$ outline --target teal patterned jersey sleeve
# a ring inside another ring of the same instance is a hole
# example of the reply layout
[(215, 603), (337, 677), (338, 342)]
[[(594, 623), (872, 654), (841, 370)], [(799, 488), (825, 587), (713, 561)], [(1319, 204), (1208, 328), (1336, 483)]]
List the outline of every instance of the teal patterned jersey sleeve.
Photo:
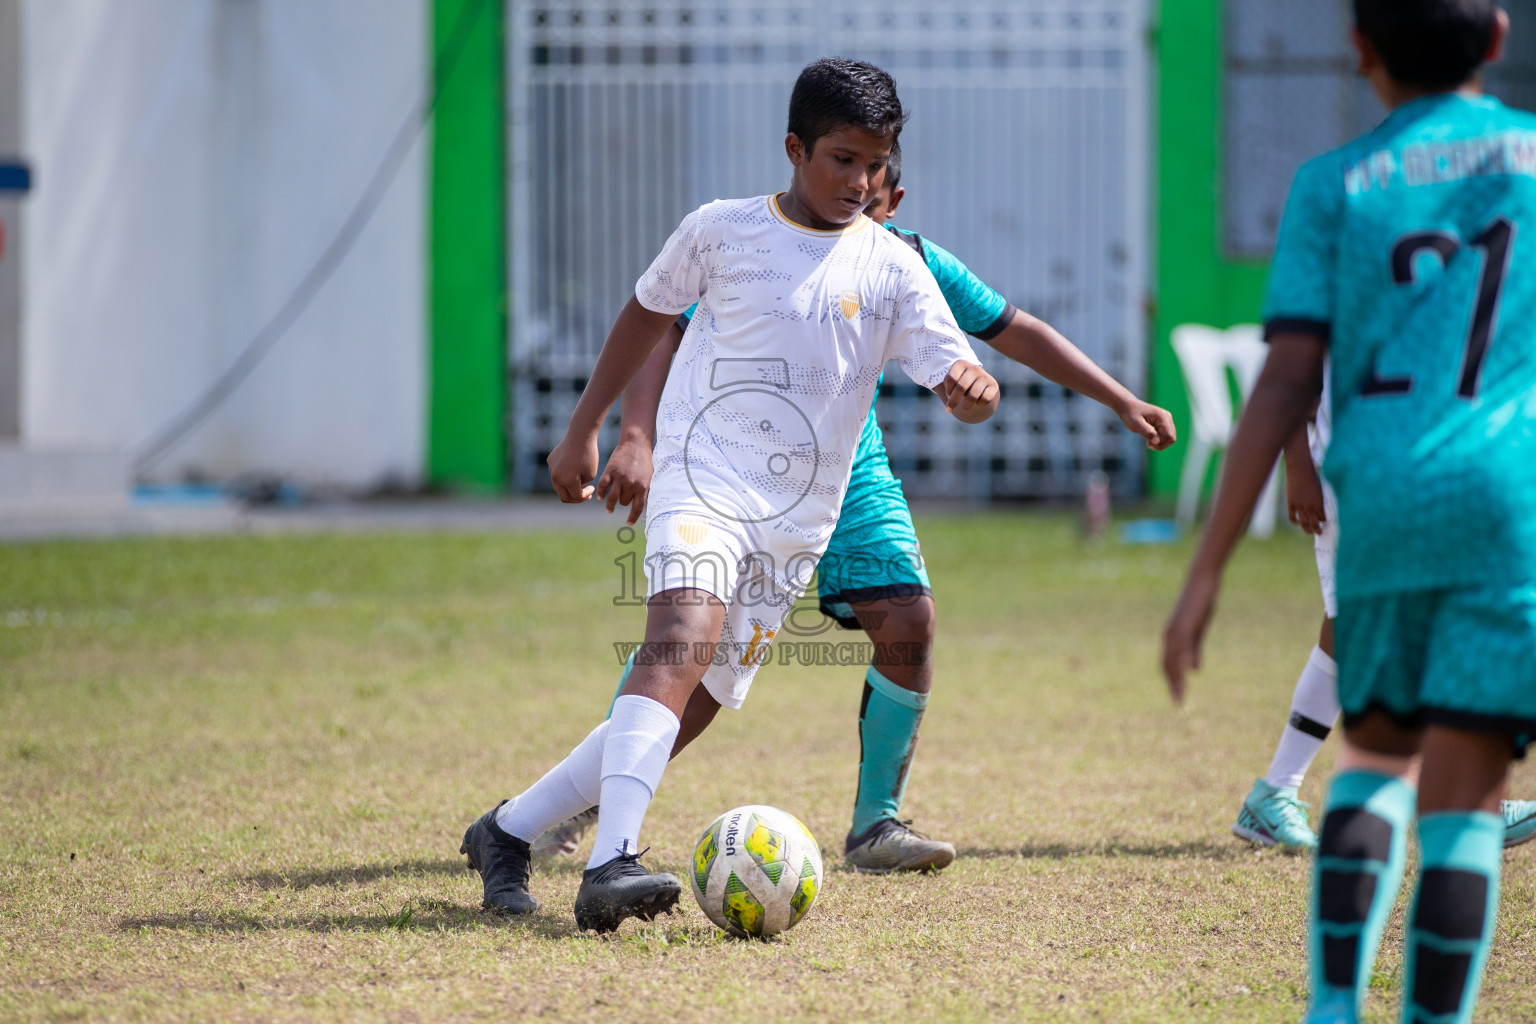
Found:
[(1264, 311), (1266, 338), (1281, 331), (1312, 333), (1328, 341), (1336, 313), (1335, 293), (1337, 274), (1338, 187), (1329, 188), (1337, 168), (1337, 160), (1332, 155), (1311, 161), (1299, 170), (1286, 203), (1268, 279)]
[(887, 225), (887, 229), (918, 251), (934, 276), (958, 326), (963, 330), (985, 341), (995, 337), (1011, 321), (1016, 310), (1005, 298), (973, 274), (966, 265), (948, 251), (919, 235)]

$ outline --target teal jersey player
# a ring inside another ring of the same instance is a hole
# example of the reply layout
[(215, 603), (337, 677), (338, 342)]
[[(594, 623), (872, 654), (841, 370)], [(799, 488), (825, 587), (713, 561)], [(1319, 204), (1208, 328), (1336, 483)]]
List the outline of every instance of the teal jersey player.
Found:
[[(886, 598), (907, 598), (932, 592), (901, 485), (892, 473), (876, 411), (873, 405), (861, 436), (837, 528), (818, 567), (818, 594), (822, 611), (848, 629), (860, 628), (852, 604)], [(1017, 309), (948, 251), (921, 236), (886, 223), (885, 227), (921, 255), (935, 278), (960, 328), (984, 341), (994, 340), (1015, 317)]]
[(1181, 698), (1215, 605), (1223, 569), (1277, 453), (1316, 403), (1329, 356), (1333, 437), (1323, 467), (1338, 496), (1336, 655), (1345, 734), (1318, 835), (1309, 926), (1312, 995), (1305, 1024), (1352, 1024), (1359, 1020), (1382, 937), (1405, 874), (1409, 832), (1418, 832), (1421, 869), (1404, 929), (1403, 1021), (1463, 1024), (1470, 1021), (1495, 930), (1503, 848), (1518, 823), (1502, 805), (1511, 757), (1522, 756), (1536, 726), (1536, 322), (1536, 241), (1536, 119), (1481, 96), (1480, 65), (1499, 56), (1510, 21), (1492, 0), (1354, 0), (1355, 44), (1363, 74), (1391, 113), (1376, 131), (1305, 166), (1296, 177), (1278, 240), (1265, 312), (1271, 352), (1230, 447), (1211, 519), (1164, 637), (1163, 667), (1176, 700)]
[[(1419, 97), (1399, 108), (1369, 135), (1307, 164), (1298, 174), (1272, 266), (1265, 318), (1273, 331), (1310, 331), (1333, 342), (1341, 389), (1336, 398), (1348, 429), (1328, 460), (1329, 475), (1346, 481), (1351, 538), (1342, 575), (1346, 597), (1484, 585), (1521, 587), (1532, 575), (1533, 500), (1536, 496), (1536, 441), (1517, 410), (1530, 401), (1532, 352), (1528, 340), (1536, 280), (1528, 271), (1531, 241), (1517, 226), (1532, 223), (1530, 176), (1536, 168), (1536, 119), (1483, 96), (1448, 93)], [(1309, 485), (1319, 523), (1292, 516), (1318, 538), (1318, 561), (1328, 611), (1319, 640), (1297, 684), (1292, 713), (1269, 773), (1246, 798), (1233, 832), (1261, 844), (1316, 848), (1296, 787), (1340, 711), (1334, 651), (1333, 555), (1340, 516), (1329, 489), (1318, 483), (1312, 460), (1328, 447), (1330, 407), (1317, 417), (1312, 451), (1302, 430), (1286, 449), (1287, 492)], [(1506, 675), (1487, 660), (1500, 649), (1509, 668), (1529, 654), (1520, 642), (1488, 645), (1475, 665), (1455, 657), (1431, 676), (1439, 712), (1474, 712), (1485, 698), (1483, 681)], [(1403, 717), (1425, 694), (1399, 680), (1388, 693), (1356, 689), (1355, 718), (1371, 698)], [(1505, 801), (1506, 848), (1536, 837), (1536, 816), (1521, 801)], [(1352, 636), (1403, 650), (1374, 618), (1355, 616)]]
[(1536, 407), (1536, 116), (1508, 108), (1493, 98), (1449, 93), (1420, 97), (1396, 109), (1376, 131), (1301, 168), (1281, 227), (1264, 313), (1271, 330), (1315, 330), (1330, 336), (1334, 437), (1323, 469), (1339, 496), (1339, 517), (1347, 535), (1337, 555), (1340, 598), (1480, 584), (1525, 582), (1536, 573), (1536, 433), (1529, 418)]

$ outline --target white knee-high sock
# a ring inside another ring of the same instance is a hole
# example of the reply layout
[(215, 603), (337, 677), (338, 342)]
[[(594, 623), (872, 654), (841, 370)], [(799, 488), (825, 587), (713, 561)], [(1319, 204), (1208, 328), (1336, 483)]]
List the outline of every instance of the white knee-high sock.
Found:
[(605, 719), (562, 761), (516, 798), (501, 806), (496, 819), (498, 826), (511, 835), (530, 842), (548, 828), (596, 804), (600, 795), (603, 752), (610, 725)]
[(622, 695), (615, 702), (603, 754), (600, 809), (589, 870), (609, 861), (621, 854), (637, 852), (639, 832), (649, 805), (664, 772), (680, 727), (679, 718), (663, 705), (642, 695)]
[(1340, 713), (1340, 707), (1337, 690), (1337, 666), (1335, 660), (1315, 645), (1295, 687), (1289, 719), (1264, 780), (1272, 786), (1294, 789), (1298, 787)]

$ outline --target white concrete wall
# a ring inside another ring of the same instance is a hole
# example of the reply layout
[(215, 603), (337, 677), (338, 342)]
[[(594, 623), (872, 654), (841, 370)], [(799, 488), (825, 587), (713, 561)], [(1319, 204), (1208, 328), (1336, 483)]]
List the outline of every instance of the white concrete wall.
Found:
[[(36, 184), (25, 211), (22, 437), (32, 447), (138, 447), (205, 392), (284, 302), (340, 229), (424, 85), (430, 11), (422, 0), (23, 0), (25, 141)], [(154, 479), (174, 479), (193, 468), (218, 477), (266, 471), (313, 483), (366, 486), (387, 476), (419, 478), (425, 441), (425, 141), (423, 137), (352, 252), (300, 320), (234, 396), (156, 468)]]

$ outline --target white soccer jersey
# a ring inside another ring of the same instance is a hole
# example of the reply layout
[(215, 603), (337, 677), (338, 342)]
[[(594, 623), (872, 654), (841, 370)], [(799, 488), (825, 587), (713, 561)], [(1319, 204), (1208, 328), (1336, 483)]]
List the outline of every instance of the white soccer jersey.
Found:
[(957, 360), (978, 361), (923, 260), (909, 247), (862, 216), (843, 231), (817, 231), (789, 221), (772, 196), (711, 202), (686, 217), (636, 286), (637, 301), (652, 311), (678, 314), (699, 303), (671, 369), (659, 408), (654, 472), (647, 508), (648, 521), (668, 513), (693, 512), (737, 524), (747, 541), (773, 564), (764, 567), (794, 591), (802, 591), (836, 524), (858, 441), (885, 361), (896, 358), (912, 380), (928, 388), (938, 384)]

